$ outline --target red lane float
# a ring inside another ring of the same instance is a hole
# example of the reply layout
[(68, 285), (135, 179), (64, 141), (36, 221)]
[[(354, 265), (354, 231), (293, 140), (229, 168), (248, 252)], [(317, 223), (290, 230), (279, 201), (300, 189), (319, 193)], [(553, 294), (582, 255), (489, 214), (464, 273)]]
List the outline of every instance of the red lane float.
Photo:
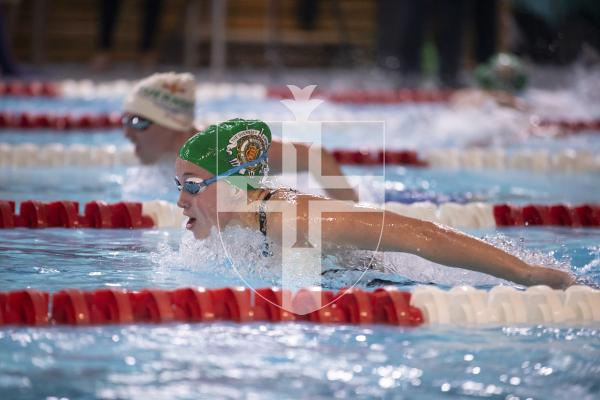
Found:
[(0, 201), (0, 228), (15, 228), (15, 201)]
[[(293, 309), (297, 310), (301, 313), (295, 319), (307, 321), (325, 323), (334, 323), (332, 322), (344, 323), (348, 322), (344, 311), (338, 305), (336, 301), (341, 294), (339, 293), (335, 295), (329, 291), (323, 291), (319, 288), (306, 288), (299, 291), (292, 301)], [(309, 312), (311, 309), (316, 311)]]
[(509, 226), (537, 226), (535, 225), (548, 226), (583, 227), (600, 227), (600, 205), (591, 204), (587, 204), (576, 206), (560, 205), (532, 205), (520, 206), (503, 204), (493, 206), (493, 212), (496, 225), (500, 227)]
[(52, 321), (58, 324), (79, 325), (87, 325), (91, 323), (91, 317), (88, 302), (84, 293), (77, 289), (67, 289), (56, 293), (52, 297)]
[(170, 292), (171, 303), (174, 310), (175, 319), (180, 321), (201, 322), (207, 322), (215, 320), (216, 317), (211, 295), (208, 291), (202, 288), (198, 289), (186, 288), (182, 288)]
[[(372, 304), (371, 299), (374, 295), (368, 295), (367, 293), (360, 290), (350, 289), (342, 296), (337, 301), (337, 306), (345, 312), (345, 321), (354, 324), (370, 324), (376, 322), (374, 318), (373, 304)], [(390, 319), (383, 319), (380, 321), (387, 321)]]
[(104, 289), (93, 292), (85, 292), (75, 289), (68, 289), (55, 293), (52, 297), (51, 321), (56, 324), (77, 325), (102, 324), (130, 323), (135, 322), (132, 303), (136, 305), (136, 310), (140, 322), (149, 319), (156, 319), (157, 312), (145, 303), (146, 299), (142, 293), (139, 300), (130, 298), (131, 294), (121, 290), (111, 289)]
[(291, 304), (292, 298), (292, 292), (278, 288), (263, 288), (261, 289), (257, 289), (254, 298), (255, 305), (254, 314), (256, 320), (266, 320), (275, 322), (290, 321), (294, 321), (296, 315), (283, 308), (282, 309), (283, 304)]
[[(421, 312), (410, 305), (411, 293), (389, 289), (380, 289), (374, 292), (366, 292), (359, 289), (343, 290), (336, 293), (312, 288), (300, 290), (293, 299), (287, 298), (301, 314), (295, 314), (282, 308), (286, 296), (291, 296), (291, 292), (275, 288), (262, 288), (253, 293), (249, 288), (232, 288), (209, 289), (183, 288), (173, 290), (149, 289), (134, 291), (103, 289), (87, 292), (76, 289), (65, 289), (50, 295), (45, 292), (28, 290), (0, 293), (0, 325), (90, 325), (144, 323), (233, 321), (238, 323), (260, 321), (280, 322), (285, 321), (305, 321), (321, 323), (370, 324), (374, 323), (407, 326), (416, 326), (423, 323)], [(52, 306), (48, 314), (50, 297)]]
[(129, 297), (132, 307), (133, 317), (134, 321), (141, 322), (149, 322), (156, 323), (175, 321), (175, 314), (172, 306), (171, 299), (167, 291), (158, 289), (145, 289), (138, 292), (133, 292), (129, 293)]
[(373, 151), (364, 149), (362, 150), (348, 150), (338, 149), (331, 152), (339, 164), (362, 165), (382, 165), (385, 159), (385, 164), (396, 165), (406, 165), (420, 167), (428, 166), (428, 162), (421, 160), (416, 152), (411, 150), (377, 150)]
[(49, 293), (28, 289), (26, 290), (16, 291), (10, 292), (0, 295), (0, 320), (3, 320), (5, 325), (16, 325), (39, 326), (48, 324), (48, 301), (49, 297)]
[(91, 314), (91, 322), (97, 324), (117, 324), (130, 323), (134, 322), (134, 316), (129, 295), (125, 290), (111, 289), (104, 289), (86, 293), (86, 299), (89, 305), (89, 310)]
[(142, 215), (142, 203), (124, 202), (109, 204), (99, 201), (88, 202), (85, 206), (83, 215), (78, 215), (79, 203), (71, 201), (60, 201), (47, 203), (31, 200), (22, 202), (20, 206), (20, 214), (16, 215), (14, 202), (0, 200), (0, 228), (50, 228), (54, 227), (69, 228), (87, 228), (132, 229), (151, 228), (156, 225), (151, 216)]
[(230, 320), (238, 322), (248, 322), (253, 320), (253, 311), (250, 305), (250, 292), (244, 288), (237, 287), (235, 288), (228, 288), (209, 290), (214, 308), (216, 319), (221, 320)]
[(6, 315), (6, 309), (7, 295), (4, 293), (0, 293), (0, 326), (1, 326), (6, 323), (6, 318), (5, 313)]
[(56, 84), (51, 82), (31, 81), (26, 82), (17, 80), (13, 80), (11, 81), (0, 81), (0, 96), (12, 96), (35, 97), (43, 96), (44, 97), (54, 97), (60, 94), (59, 86)]
[[(346, 90), (342, 91), (328, 92), (316, 89), (312, 97), (338, 103), (363, 104), (387, 104), (410, 103), (418, 103), (447, 102), (453, 92), (450, 91), (436, 90), (403, 89), (395, 90), (380, 90), (376, 91), (372, 90), (354, 89)], [(293, 95), (288, 87), (272, 87), (267, 89), (267, 97), (278, 99), (293, 99)]]
[(419, 309), (410, 305), (411, 293), (399, 291), (392, 288), (379, 288), (373, 294), (371, 298), (372, 306), (374, 311), (374, 321), (386, 320), (389, 324), (415, 326), (422, 324), (424, 320), (422, 313)]
[(587, 121), (581, 120), (571, 120), (547, 119), (545, 120), (541, 120), (536, 124), (541, 127), (554, 127), (562, 129), (568, 131), (572, 132), (593, 131), (600, 131), (600, 120), (591, 120)]
[(55, 115), (44, 113), (35, 113), (24, 112), (18, 113), (0, 112), (0, 129), (36, 130), (43, 129), (68, 130), (83, 130), (106, 129), (120, 128), (122, 125), (120, 113), (107, 113), (93, 114), (87, 113), (76, 116), (69, 114), (63, 114)]

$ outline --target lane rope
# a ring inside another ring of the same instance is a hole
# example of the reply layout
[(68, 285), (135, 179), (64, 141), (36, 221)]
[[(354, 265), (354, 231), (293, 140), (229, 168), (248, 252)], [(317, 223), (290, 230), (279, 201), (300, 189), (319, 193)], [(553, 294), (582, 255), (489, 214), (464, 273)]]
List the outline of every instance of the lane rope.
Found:
[(44, 166), (126, 166), (139, 165), (139, 161), (131, 145), (123, 146), (108, 145), (98, 146), (89, 146), (77, 144), (66, 146), (62, 144), (56, 143), (44, 145), (37, 145), (28, 143), (13, 145), (0, 143), (0, 166), (13, 167)]
[(541, 171), (600, 171), (600, 155), (593, 152), (570, 149), (563, 149), (557, 152), (551, 152), (547, 150), (518, 150), (510, 152), (500, 148), (496, 149), (468, 148), (464, 149), (436, 149), (427, 151), (423, 157), (430, 167), (453, 169), (482, 170), (518, 170)]
[(100, 113), (94, 114), (88, 113), (84, 113), (80, 115), (73, 115), (69, 113), (60, 114), (19, 112), (14, 113), (10, 112), (0, 112), (0, 129), (16, 129), (22, 132), (27, 132), (43, 130), (57, 130), (61, 131), (84, 130), (104, 130), (121, 128), (122, 124), (121, 120), (122, 116), (121, 113)]
[[(101, 82), (95, 82), (91, 80), (34, 81), (11, 80), (7, 81), (0, 80), (0, 96), (29, 97), (59, 97), (92, 99), (125, 97), (133, 88), (137, 81), (120, 80)], [(266, 98), (267, 88), (262, 84), (250, 84), (214, 83), (207, 82), (196, 85), (196, 96), (201, 99), (220, 99), (236, 97), (240, 98), (259, 99)]]
[[(167, 228), (181, 228), (186, 218), (176, 204), (161, 200), (143, 202), (120, 202), (111, 204), (101, 201), (86, 202), (81, 215), (79, 203), (72, 201), (63, 201), (45, 202), (30, 200), (21, 202), (19, 213), (16, 212), (16, 202), (8, 200), (0, 200), (0, 228), (8, 229), (19, 228), (95, 228), (118, 229)], [(379, 208), (384, 207), (387, 211), (410, 217), (446, 225), (457, 228), (485, 228), (506, 227), (549, 226), (577, 228), (600, 228), (600, 204), (581, 204), (577, 205), (561, 204), (546, 205), (538, 204), (521, 205), (501, 204), (496, 205), (476, 202), (463, 204), (450, 202), (437, 205), (430, 202), (419, 202), (408, 204), (396, 202), (388, 202), (383, 205), (373, 204)]]
[[(33, 130), (59, 130), (64, 133), (73, 130), (88, 130), (115, 129), (121, 127), (121, 113), (84, 113), (77, 115), (66, 113), (61, 114), (42, 112), (18, 112), (2, 111), (0, 115), (0, 129), (4, 130), (9, 129), (25, 132)], [(600, 119), (588, 120), (552, 119), (554, 120), (534, 118), (535, 122), (532, 126), (538, 128), (559, 128), (559, 132), (552, 132), (551, 137), (577, 134), (600, 134)], [(270, 114), (268, 120), (279, 120), (281, 116)], [(202, 120), (201, 126), (206, 126), (212, 122), (208, 120)], [(213, 118), (219, 119), (217, 115), (211, 114)]]
[(600, 227), (600, 204), (582, 204), (578, 205), (558, 204), (549, 205), (537, 204), (520, 205), (506, 204), (489, 204), (476, 202), (463, 204), (447, 203), (436, 205), (430, 202), (425, 202), (406, 204), (395, 202), (386, 202), (385, 209), (402, 215), (459, 228), (476, 228), (555, 226), (576, 228), (587, 227)]
[(0, 96), (38, 97), (53, 97), (60, 96), (62, 92), (60, 83), (37, 81), (26, 81), (16, 80), (4, 81), (0, 80)]
[[(412, 103), (428, 103), (447, 102), (453, 94), (453, 91), (443, 90), (402, 89), (392, 90), (375, 90), (355, 89), (327, 91), (316, 89), (313, 95), (316, 98), (336, 103), (361, 104), (389, 104)], [(293, 95), (287, 86), (281, 87), (269, 87), (266, 92), (266, 97), (277, 99), (293, 99)]]
[[(59, 97), (89, 98), (124, 97), (133, 87), (136, 81), (121, 80), (98, 83), (88, 80), (66, 80), (54, 82), (50, 81), (32, 81), (11, 80), (7, 81), (0, 81), (0, 95), (24, 97)], [(360, 104), (375, 104), (420, 103), (443, 102), (448, 101), (453, 92), (445, 90), (400, 89), (396, 90), (374, 90), (356, 89), (329, 91), (317, 90), (314, 95), (330, 102)], [(207, 99), (236, 97), (247, 98), (261, 98), (283, 99), (292, 98), (288, 86), (278, 87), (268, 87), (258, 84), (208, 83), (200, 83), (196, 87), (198, 98)]]
[[(93, 201), (85, 204), (83, 214), (79, 214), (79, 203), (72, 201), (58, 201), (45, 203), (40, 201), (29, 200), (20, 203), (20, 213), (15, 213), (16, 205), (14, 201), (0, 201), (0, 228), (80, 228), (135, 229), (160, 227), (151, 216), (143, 213), (143, 203), (129, 202), (120, 202), (111, 204), (101, 201)], [(165, 206), (162, 210), (168, 210)], [(163, 216), (165, 221), (169, 220)]]
[[(356, 150), (334, 149), (330, 152), (338, 162), (343, 165), (373, 166), (382, 165), (383, 161), (388, 165), (397, 165), (415, 167), (427, 167), (449, 169), (480, 170), (514, 170), (575, 172), (600, 171), (600, 155), (589, 151), (565, 149), (553, 153), (546, 150), (520, 150), (509, 152), (502, 149), (489, 149), (471, 148), (461, 149), (451, 148), (427, 150), (422, 155), (412, 150)], [(0, 166), (79, 166), (83, 165), (95, 166), (139, 165), (132, 145), (119, 146), (109, 145), (99, 146), (75, 145), (66, 146), (59, 143), (40, 145), (30, 143), (16, 144), (0, 143)]]
[[(488, 291), (461, 285), (446, 291), (430, 286), (418, 286), (413, 292), (401, 291), (391, 287), (379, 288), (372, 292), (364, 291), (357, 288), (335, 292), (313, 288), (301, 289), (295, 293), (277, 288), (264, 288), (253, 291), (243, 287), (211, 289), (200, 288), (160, 289), (147, 289), (132, 291), (111, 288), (88, 291), (65, 289), (52, 293), (28, 289), (0, 293), (0, 326), (33, 326), (66, 325), (78, 326), (114, 324), (235, 321), (239, 323), (256, 322), (302, 322), (338, 324), (383, 324), (412, 327), (427, 324), (471, 326), (513, 324), (586, 324), (600, 322), (600, 291), (584, 286), (572, 286), (565, 290), (555, 290), (545, 286), (534, 286), (522, 291), (506, 286), (496, 286)], [(285, 299), (291, 301), (294, 313), (282, 309)], [(323, 308), (312, 311), (324, 304)]]

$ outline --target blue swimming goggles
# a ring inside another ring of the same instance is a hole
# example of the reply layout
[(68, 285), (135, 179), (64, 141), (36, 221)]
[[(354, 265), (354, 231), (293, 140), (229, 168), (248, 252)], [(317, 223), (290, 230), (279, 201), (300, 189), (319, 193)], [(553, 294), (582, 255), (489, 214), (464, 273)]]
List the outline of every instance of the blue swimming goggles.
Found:
[(267, 150), (256, 159), (239, 165), (229, 170), (222, 174), (214, 176), (205, 180), (197, 177), (191, 177), (186, 179), (182, 184), (176, 176), (174, 179), (178, 191), (184, 191), (193, 195), (195, 195), (204, 191), (212, 184), (216, 182), (239, 172), (240, 170), (257, 165), (267, 159)]
[(135, 115), (126, 115), (122, 117), (122, 126), (130, 128), (139, 131), (143, 131), (150, 127), (153, 123), (152, 121), (143, 117)]

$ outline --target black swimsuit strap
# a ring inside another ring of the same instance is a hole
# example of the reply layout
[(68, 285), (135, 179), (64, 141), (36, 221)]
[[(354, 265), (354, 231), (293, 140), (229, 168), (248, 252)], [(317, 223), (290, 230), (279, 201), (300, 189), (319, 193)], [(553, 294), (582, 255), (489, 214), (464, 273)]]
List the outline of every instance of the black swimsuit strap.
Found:
[(262, 252), (263, 256), (268, 257), (273, 255), (269, 248), (269, 244), (267, 240), (267, 225), (266, 202), (280, 189), (276, 189), (268, 192), (261, 200), (259, 207), (258, 215), (259, 219), (259, 228), (260, 232), (264, 235), (265, 239)]
[(266, 203), (279, 189), (274, 189), (276, 190), (269, 191), (261, 200), (258, 213), (259, 219), (259, 230), (265, 237), (267, 233), (267, 228)]
[[(263, 249), (262, 253), (264, 257), (272, 256), (272, 253), (269, 248), (269, 244), (267, 240), (267, 222), (266, 203), (273, 195), (279, 191), (284, 189), (279, 188), (269, 191), (261, 200), (259, 207), (258, 215), (259, 221), (259, 228), (260, 232), (264, 235), (265, 241), (263, 245)], [(297, 190), (293, 189), (287, 189), (293, 192), (297, 192)]]

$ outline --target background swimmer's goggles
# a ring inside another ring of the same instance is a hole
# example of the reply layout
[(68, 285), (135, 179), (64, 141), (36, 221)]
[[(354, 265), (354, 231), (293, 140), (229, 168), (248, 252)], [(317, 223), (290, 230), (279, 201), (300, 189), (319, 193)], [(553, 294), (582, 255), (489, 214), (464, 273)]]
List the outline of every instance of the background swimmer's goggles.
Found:
[(254, 166), (266, 160), (268, 152), (264, 151), (257, 159), (239, 165), (229, 170), (222, 174), (214, 176), (205, 180), (197, 177), (192, 177), (187, 179), (181, 184), (177, 177), (174, 178), (178, 191), (182, 191), (183, 190), (193, 195), (200, 193), (206, 190), (208, 186), (222, 179), (237, 173), (243, 169)]
[(122, 121), (123, 126), (136, 130), (141, 131), (145, 130), (154, 123), (150, 120), (139, 116), (133, 115), (128, 116), (123, 116)]

